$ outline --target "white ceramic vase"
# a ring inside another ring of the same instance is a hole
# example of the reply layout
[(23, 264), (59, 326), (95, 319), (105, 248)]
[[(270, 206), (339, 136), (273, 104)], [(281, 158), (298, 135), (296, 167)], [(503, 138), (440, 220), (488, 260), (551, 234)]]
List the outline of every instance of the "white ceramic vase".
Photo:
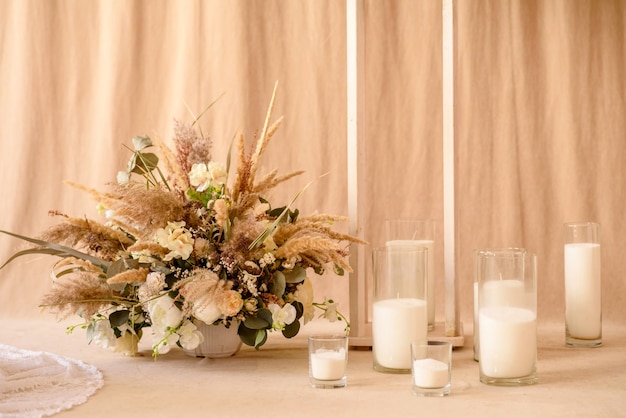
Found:
[(195, 350), (184, 350), (186, 354), (193, 357), (216, 358), (222, 358), (232, 356), (238, 352), (242, 344), (242, 342), (237, 332), (239, 323), (233, 321), (228, 329), (223, 325), (209, 325), (200, 321), (196, 321), (195, 324), (204, 336), (204, 340)]

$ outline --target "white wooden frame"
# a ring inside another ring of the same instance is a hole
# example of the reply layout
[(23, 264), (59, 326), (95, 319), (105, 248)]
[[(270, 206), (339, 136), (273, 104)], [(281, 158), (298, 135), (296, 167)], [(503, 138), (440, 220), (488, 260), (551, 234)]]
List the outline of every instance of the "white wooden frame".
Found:
[[(442, 0), (443, 102), (443, 175), (444, 228), (445, 321), (442, 327), (436, 325), (433, 337), (451, 339), (455, 346), (463, 346), (462, 324), (460, 322), (457, 296), (458, 286), (455, 280), (455, 208), (454, 151), (454, 9), (453, 0)], [(365, 101), (364, 62), (363, 0), (346, 0), (347, 78), (347, 142), (348, 212), (350, 219), (350, 233), (356, 236), (362, 237), (362, 215), (359, 209), (365, 206), (363, 181), (359, 176), (365, 172), (363, 158), (366, 146), (363, 123), (364, 105)], [(354, 245), (351, 249), (350, 263), (353, 269), (350, 279), (350, 315), (351, 329), (350, 340), (352, 346), (371, 346), (371, 323), (368, 317), (369, 304), (365, 248), (361, 245)]]

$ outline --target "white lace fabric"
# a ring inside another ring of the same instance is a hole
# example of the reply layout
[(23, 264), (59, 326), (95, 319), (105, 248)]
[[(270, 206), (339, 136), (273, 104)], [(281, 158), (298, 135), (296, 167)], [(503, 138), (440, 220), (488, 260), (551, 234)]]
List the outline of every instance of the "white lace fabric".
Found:
[(74, 359), (67, 358), (47, 352), (38, 352), (25, 350), (6, 345), (0, 343), (0, 418), (17, 417), (21, 418), (49, 416), (83, 403), (103, 385), (102, 373), (95, 367)]

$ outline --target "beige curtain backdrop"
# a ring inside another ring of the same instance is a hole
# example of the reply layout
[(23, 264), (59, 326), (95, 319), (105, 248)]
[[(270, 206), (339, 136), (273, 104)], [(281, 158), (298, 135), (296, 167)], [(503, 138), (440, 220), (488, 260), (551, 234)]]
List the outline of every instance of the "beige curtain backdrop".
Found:
[[(48, 209), (97, 219), (96, 202), (62, 182), (68, 180), (103, 189), (125, 165), (130, 153), (124, 148), (134, 135), (157, 135), (169, 142), (175, 119), (188, 121), (219, 97), (218, 101), (202, 118), (201, 127), (214, 141), (214, 158), (224, 160), (233, 135), (242, 130), (250, 145), (260, 130), (275, 81), (279, 83), (275, 115), (286, 117), (264, 160), (264, 170), (306, 170), (271, 197), (278, 204), (285, 204), (309, 181), (317, 179), (296, 204), (304, 212), (318, 211), (347, 215), (346, 80), (346, 6), (343, 0), (128, 1), (124, 0), (0, 0), (0, 229), (33, 236), (52, 223)], [(626, 3), (618, 0), (537, 0), (532, 1), (458, 0), (455, 9), (456, 272), (462, 321), (472, 322), (472, 251), (480, 247), (521, 246), (538, 254), (539, 322), (563, 320), (562, 223), (570, 220), (595, 221), (601, 223), (604, 321), (624, 321), (626, 230), (624, 211), (626, 184)], [(431, 0), (364, 1), (365, 57), (365, 173), (361, 173), (366, 192), (362, 236), (374, 245), (380, 244), (382, 220), (396, 217), (431, 218), (437, 220), (437, 315), (443, 320), (443, 255), (441, 2)], [(33, 317), (39, 315), (38, 301), (51, 285), (47, 271), (53, 260), (42, 256), (18, 260), (0, 272), (0, 314), (4, 317)], [(316, 280), (316, 298), (335, 297), (348, 312), (348, 277), (327, 276)], [(0, 236), (0, 260), (4, 261), (23, 244), (7, 236)]]

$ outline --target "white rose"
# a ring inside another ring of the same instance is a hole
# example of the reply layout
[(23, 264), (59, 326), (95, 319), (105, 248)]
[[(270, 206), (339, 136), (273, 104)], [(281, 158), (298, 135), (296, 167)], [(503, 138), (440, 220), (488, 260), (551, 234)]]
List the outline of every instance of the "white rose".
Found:
[(210, 298), (205, 296), (197, 300), (193, 305), (192, 312), (193, 316), (207, 324), (212, 324), (222, 316), (222, 312), (219, 308), (218, 304), (214, 300)]
[(177, 328), (183, 319), (182, 313), (174, 303), (174, 301), (170, 296), (166, 295), (155, 299), (149, 303), (148, 310), (152, 323), (152, 327), (157, 332), (162, 332), (170, 328)]

